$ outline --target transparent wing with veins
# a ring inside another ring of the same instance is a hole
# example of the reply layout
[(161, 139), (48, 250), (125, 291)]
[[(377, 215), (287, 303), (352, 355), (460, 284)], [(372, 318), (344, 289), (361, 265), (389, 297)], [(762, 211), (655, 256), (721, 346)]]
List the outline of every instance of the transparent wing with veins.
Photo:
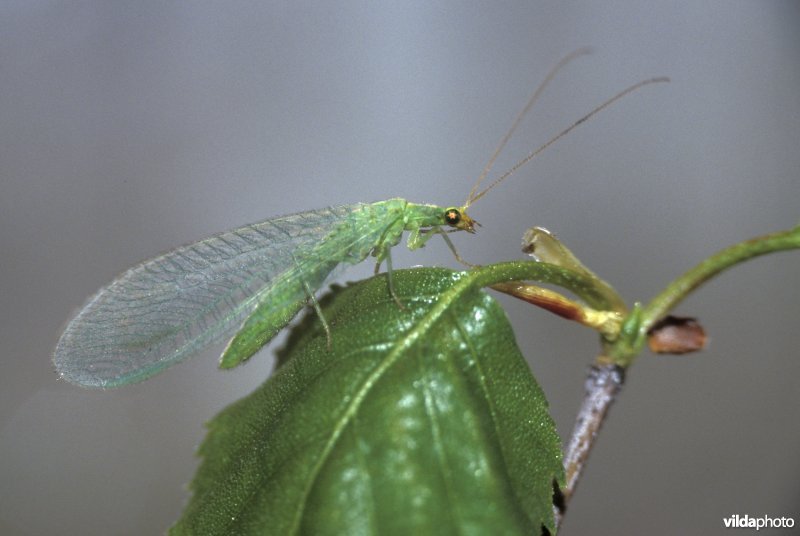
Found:
[[(111, 387), (141, 380), (192, 354), (231, 335), (259, 304), (259, 294), (276, 281), (300, 277), (296, 256), (298, 252), (317, 250), (322, 243), (333, 254), (350, 249), (354, 241), (372, 239), (370, 230), (360, 233), (355, 222), (351, 233), (330, 233), (334, 229), (353, 220), (353, 213), (365, 205), (357, 204), (300, 213), (244, 226), (176, 249), (132, 267), (94, 295), (66, 328), (56, 347), (54, 361), (61, 378), (90, 387)], [(303, 300), (306, 296), (293, 291), (278, 295), (280, 300)], [(339, 263), (328, 261), (322, 279)], [(312, 260), (306, 260), (309, 270), (313, 272)]]

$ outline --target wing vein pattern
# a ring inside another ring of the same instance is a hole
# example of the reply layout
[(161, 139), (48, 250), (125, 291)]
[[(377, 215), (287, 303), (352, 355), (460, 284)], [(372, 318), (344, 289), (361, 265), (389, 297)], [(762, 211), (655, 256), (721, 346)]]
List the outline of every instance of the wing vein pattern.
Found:
[(144, 379), (232, 334), (259, 305), (271, 300), (278, 306), (305, 299), (304, 281), (313, 289), (319, 288), (337, 265), (344, 262), (353, 264), (364, 260), (393, 220), (386, 212), (398, 209), (389, 203), (347, 205), (300, 213), (251, 224), (183, 246), (132, 267), (94, 295), (66, 328), (56, 348), (54, 359), (58, 372), (69, 381), (92, 387), (110, 387)]

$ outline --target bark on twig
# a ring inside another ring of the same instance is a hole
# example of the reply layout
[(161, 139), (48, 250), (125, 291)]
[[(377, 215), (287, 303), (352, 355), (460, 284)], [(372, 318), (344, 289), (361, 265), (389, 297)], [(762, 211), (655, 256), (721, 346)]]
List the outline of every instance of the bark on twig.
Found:
[(574, 492), (588, 457), (594, 444), (595, 438), (603, 423), (610, 407), (621, 390), (625, 375), (625, 369), (614, 364), (592, 365), (585, 386), (585, 396), (577, 416), (575, 426), (568, 444), (564, 459), (565, 475), (565, 487), (559, 490), (555, 508), (556, 527), (559, 528), (570, 499)]

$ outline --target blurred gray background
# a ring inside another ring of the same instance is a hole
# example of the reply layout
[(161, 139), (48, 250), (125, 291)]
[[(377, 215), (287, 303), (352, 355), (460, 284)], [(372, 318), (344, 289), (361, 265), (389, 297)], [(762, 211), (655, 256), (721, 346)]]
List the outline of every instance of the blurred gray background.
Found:
[[(531, 225), (547, 226), (629, 300), (647, 300), (674, 277), (717, 249), (736, 241), (795, 225), (800, 217), (800, 4), (788, 2), (572, 2), (567, 5), (521, 2), (73, 2), (8, 0), (0, 4), (0, 345), (0, 533), (7, 535), (160, 534), (179, 515), (197, 460), (192, 453), (204, 435), (203, 422), (260, 384), (272, 369), (272, 348), (232, 373), (215, 370), (218, 347), (143, 384), (97, 393), (56, 381), (49, 358), (63, 325), (89, 294), (136, 261), (218, 231), (272, 216), (337, 204), (401, 197), (418, 202), (460, 205), (502, 134), (535, 86), (564, 53), (588, 44), (596, 52), (571, 64), (554, 82), (497, 163), (497, 173), (605, 99), (638, 79), (667, 74), (673, 82), (638, 91), (561, 141), (473, 207), (470, 213), (484, 225), (476, 236), (452, 236), (462, 255), (476, 264), (518, 258), (521, 233)], [(800, 427), (798, 423), (800, 253), (782, 253), (741, 266), (702, 289), (678, 311), (700, 318), (712, 338), (708, 351), (688, 357), (641, 356), (604, 430), (567, 517), (562, 534), (722, 534), (722, 517), (738, 514), (800, 517)], [(530, 365), (548, 395), (562, 437), (570, 433), (587, 367), (598, 348), (593, 333), (525, 305), (504, 299)], [(459, 266), (441, 240), (418, 252), (394, 249), (394, 266), (431, 265)], [(371, 274), (367, 262), (344, 275), (351, 281)]]

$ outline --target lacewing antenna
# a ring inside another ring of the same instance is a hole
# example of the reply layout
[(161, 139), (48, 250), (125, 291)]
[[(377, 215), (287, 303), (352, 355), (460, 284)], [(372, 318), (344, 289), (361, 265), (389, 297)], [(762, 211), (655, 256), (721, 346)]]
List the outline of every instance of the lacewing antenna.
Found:
[(561, 69), (574, 59), (580, 56), (589, 54), (593, 51), (588, 47), (582, 47), (572, 52), (563, 58), (550, 70), (545, 78), (536, 89), (524, 107), (517, 115), (513, 121), (510, 128), (501, 140), (469, 193), (465, 206), (466, 208), (476, 199), (474, 195), (481, 183), (486, 177), (490, 171), (499, 155), (517, 128), (521, 121), (527, 114), (538, 99), (546, 87)]
[(477, 194), (475, 192), (479, 184), (485, 177), (502, 149), (517, 127), (520, 121), (528, 111), (543, 89), (561, 67), (575, 57), (588, 53), (588, 49), (579, 49), (566, 57), (550, 72), (545, 80), (538, 88), (521, 113), (516, 117), (509, 132), (504, 136), (472, 190), (465, 204), (465, 209), (482, 197), (489, 191), (537, 156), (554, 143), (565, 136), (575, 128), (588, 120), (601, 111), (630, 93), (646, 85), (671, 81), (668, 77), (655, 77), (641, 81), (621, 91), (592, 110), (556, 135), (522, 159)]

